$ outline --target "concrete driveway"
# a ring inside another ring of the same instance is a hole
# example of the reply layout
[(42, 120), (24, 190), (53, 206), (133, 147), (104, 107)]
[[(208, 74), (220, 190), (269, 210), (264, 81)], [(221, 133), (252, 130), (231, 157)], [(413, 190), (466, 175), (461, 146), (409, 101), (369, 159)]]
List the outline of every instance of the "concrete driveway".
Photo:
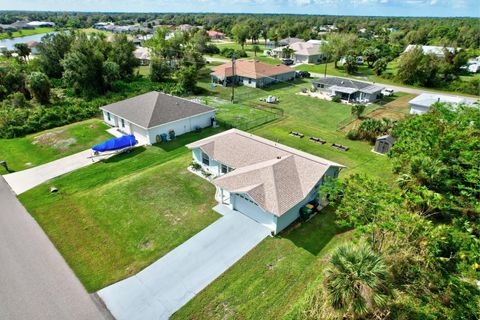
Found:
[(79, 319), (112, 319), (110, 315), (97, 298), (88, 294), (57, 250), (39, 226), (17, 199), (4, 179), (0, 175), (0, 319), (10, 320), (23, 319), (50, 320)]
[[(17, 195), (29, 190), (49, 180), (62, 175), (94, 163), (91, 157), (93, 152), (89, 149), (51, 162), (28, 169), (13, 173), (7, 174), (3, 176), (13, 190)], [(95, 162), (105, 158), (107, 157), (95, 158)]]
[(130, 319), (167, 319), (203, 289), (271, 233), (269, 230), (239, 212), (228, 211), (224, 216), (154, 263), (136, 275), (100, 290), (98, 294), (103, 300), (110, 311), (117, 320)]

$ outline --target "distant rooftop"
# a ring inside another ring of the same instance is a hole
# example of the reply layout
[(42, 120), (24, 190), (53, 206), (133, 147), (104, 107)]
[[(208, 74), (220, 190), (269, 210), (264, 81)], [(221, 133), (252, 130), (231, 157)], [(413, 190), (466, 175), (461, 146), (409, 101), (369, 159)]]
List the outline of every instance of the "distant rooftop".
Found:
[(456, 105), (460, 104), (464, 104), (470, 106), (474, 104), (478, 99), (456, 96), (450, 96), (438, 94), (433, 94), (425, 93), (420, 95), (409, 101), (410, 104), (412, 104), (425, 107), (429, 107), (435, 103), (439, 102), (444, 103), (448, 103)]

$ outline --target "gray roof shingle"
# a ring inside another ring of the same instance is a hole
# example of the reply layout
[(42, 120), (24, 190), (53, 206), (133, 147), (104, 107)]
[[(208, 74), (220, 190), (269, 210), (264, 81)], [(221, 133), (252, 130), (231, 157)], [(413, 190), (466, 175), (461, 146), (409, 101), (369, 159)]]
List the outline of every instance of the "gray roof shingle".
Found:
[(107, 111), (137, 125), (147, 129), (153, 127), (163, 124), (216, 110), (213, 108), (174, 96), (154, 91), (140, 95), (101, 107), (102, 110)]
[(347, 88), (353, 88), (359, 91), (370, 93), (383, 90), (385, 87), (375, 85), (370, 83), (348, 79), (335, 77), (327, 77), (325, 78), (321, 78), (313, 81), (314, 84), (323, 84), (329, 86), (333, 86)]

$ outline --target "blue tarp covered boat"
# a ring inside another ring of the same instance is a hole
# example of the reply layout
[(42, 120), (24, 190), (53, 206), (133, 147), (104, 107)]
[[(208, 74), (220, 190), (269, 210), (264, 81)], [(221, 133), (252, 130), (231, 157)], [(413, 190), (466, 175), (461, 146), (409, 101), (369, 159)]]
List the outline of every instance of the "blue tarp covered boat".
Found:
[(127, 135), (117, 138), (112, 138), (104, 142), (94, 146), (92, 149), (93, 150), (97, 152), (113, 151), (135, 146), (138, 143), (134, 136), (135, 135)]

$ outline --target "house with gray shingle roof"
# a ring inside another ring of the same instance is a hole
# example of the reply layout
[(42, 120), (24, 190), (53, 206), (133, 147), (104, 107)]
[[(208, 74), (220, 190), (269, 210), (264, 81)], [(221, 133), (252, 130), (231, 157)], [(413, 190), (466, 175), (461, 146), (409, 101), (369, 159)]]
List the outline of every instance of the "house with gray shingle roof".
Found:
[(386, 87), (370, 83), (343, 78), (335, 77), (327, 77), (325, 78), (321, 78), (313, 81), (313, 85), (316, 90), (328, 93), (333, 96), (337, 96), (344, 100), (351, 102), (359, 102), (364, 103), (373, 102), (381, 98), (381, 91)]
[(116, 128), (123, 134), (133, 134), (140, 143), (152, 144), (159, 141), (162, 134), (168, 134), (173, 130), (177, 136), (200, 128), (204, 128), (212, 125), (215, 118), (215, 109), (195, 102), (174, 96), (154, 91), (147, 93), (101, 107), (103, 114), (104, 121), (109, 125)]
[(217, 187), (216, 199), (222, 206), (232, 210), (237, 214), (243, 214), (271, 229), (274, 233), (278, 233), (300, 217), (300, 209), (310, 203), (318, 204), (322, 193), (322, 186), (327, 181), (338, 177), (339, 171), (344, 167), (339, 164), (281, 144), (236, 129), (232, 129), (187, 145), (192, 151), (193, 161), (201, 166), (213, 176), (212, 183)]

